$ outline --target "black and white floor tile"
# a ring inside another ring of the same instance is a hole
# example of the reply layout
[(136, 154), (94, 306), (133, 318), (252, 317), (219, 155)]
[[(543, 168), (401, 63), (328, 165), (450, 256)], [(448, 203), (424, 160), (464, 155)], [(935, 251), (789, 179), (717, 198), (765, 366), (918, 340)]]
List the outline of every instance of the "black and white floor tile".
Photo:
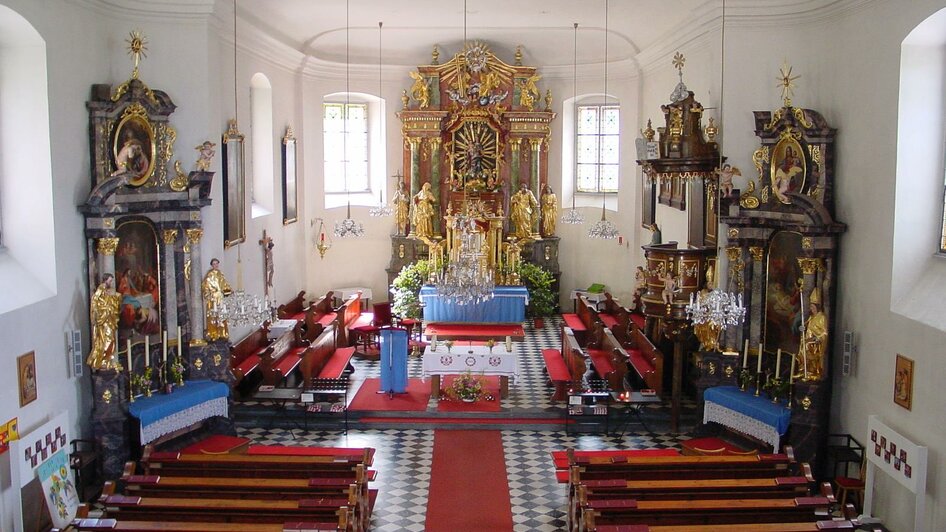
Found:
[[(517, 424), (503, 430), (505, 456), (515, 530), (525, 532), (559, 531), (565, 528), (566, 487), (556, 481), (550, 451), (572, 448), (580, 450), (679, 448), (679, 441), (689, 436), (669, 433), (669, 405), (659, 405), (647, 409), (641, 414), (649, 430), (637, 424), (629, 426), (623, 434), (569, 434), (556, 430), (531, 431), (517, 430)], [(240, 435), (251, 438), (256, 443), (313, 446), (373, 447), (377, 449), (374, 467), (380, 473), (372, 487), (380, 490), (372, 521), (372, 531), (424, 531), (434, 430), (406, 429), (353, 429), (345, 436), (336, 432), (304, 431), (297, 429), (264, 429), (252, 424), (237, 424)], [(526, 338), (521, 343), (520, 378), (510, 389), (509, 397), (502, 400), (502, 411), (512, 416), (529, 415), (563, 415), (562, 406), (548, 402), (552, 390), (546, 382), (541, 349), (559, 346), (559, 320), (552, 319), (541, 329), (526, 328)], [(365, 378), (378, 377), (380, 373), (377, 361), (355, 360), (353, 391)], [(684, 402), (680, 427), (687, 429), (697, 423), (694, 403)], [(420, 359), (409, 358), (409, 377), (421, 377)], [(436, 412), (436, 401), (432, 399), (427, 412)]]

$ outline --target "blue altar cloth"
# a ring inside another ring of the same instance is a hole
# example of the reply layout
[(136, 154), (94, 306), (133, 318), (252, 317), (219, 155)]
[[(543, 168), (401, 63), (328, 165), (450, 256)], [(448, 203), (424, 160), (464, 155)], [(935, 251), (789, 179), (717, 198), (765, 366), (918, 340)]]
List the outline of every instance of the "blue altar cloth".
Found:
[(193, 381), (186, 381), (184, 387), (175, 387), (171, 394), (155, 394), (150, 397), (140, 397), (128, 405), (129, 414), (138, 419), (143, 427), (157, 422), (186, 410), (220, 398), (226, 399), (229, 395), (229, 388), (225, 383), (207, 380), (197, 380)]
[(762, 396), (756, 397), (753, 393), (741, 391), (737, 386), (717, 386), (704, 390), (704, 401), (714, 403), (749, 417), (773, 428), (780, 435), (784, 435), (789, 427), (792, 412), (784, 405), (772, 403), (771, 399)]
[(528, 303), (528, 290), (523, 286), (501, 286), (495, 288), (493, 298), (482, 303), (459, 305), (445, 300), (438, 295), (436, 287), (427, 285), (420, 289), (420, 300), (424, 303), (423, 318), (425, 322), (472, 323), (522, 323), (525, 319), (525, 308)]

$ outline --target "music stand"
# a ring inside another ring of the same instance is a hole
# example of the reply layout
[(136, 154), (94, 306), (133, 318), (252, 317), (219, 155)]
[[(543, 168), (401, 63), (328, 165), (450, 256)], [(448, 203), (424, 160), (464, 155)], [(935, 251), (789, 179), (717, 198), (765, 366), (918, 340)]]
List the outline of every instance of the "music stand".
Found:
[(380, 331), (380, 360), (381, 370), (380, 385), (378, 393), (386, 393), (393, 398), (393, 393), (406, 393), (407, 380), (408, 331), (404, 328), (390, 327), (383, 327)]

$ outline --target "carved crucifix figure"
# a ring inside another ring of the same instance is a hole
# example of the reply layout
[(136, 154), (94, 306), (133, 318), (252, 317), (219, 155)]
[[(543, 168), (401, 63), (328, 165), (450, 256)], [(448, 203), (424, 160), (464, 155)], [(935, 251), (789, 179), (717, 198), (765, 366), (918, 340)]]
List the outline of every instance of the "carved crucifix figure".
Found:
[(267, 235), (265, 229), (263, 232), (263, 238), (258, 242), (263, 247), (264, 269), (265, 273), (264, 284), (264, 294), (268, 300), (269, 290), (273, 285), (274, 265), (272, 251), (274, 244), (272, 238)]

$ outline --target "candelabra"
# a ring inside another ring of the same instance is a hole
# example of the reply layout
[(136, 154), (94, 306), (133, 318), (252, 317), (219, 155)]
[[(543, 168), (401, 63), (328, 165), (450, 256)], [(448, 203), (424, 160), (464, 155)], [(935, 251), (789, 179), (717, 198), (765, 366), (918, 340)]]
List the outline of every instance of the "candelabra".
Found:
[(701, 343), (701, 350), (718, 350), (719, 334), (728, 327), (741, 324), (744, 320), (746, 309), (743, 304), (742, 294), (736, 295), (718, 289), (714, 289), (708, 293), (691, 294), (689, 303), (686, 307), (687, 318), (693, 323), (695, 332)]
[(256, 295), (247, 293), (243, 289), (238, 289), (228, 296), (224, 297), (222, 302), (209, 311), (210, 317), (220, 322), (225, 321), (230, 325), (236, 326), (259, 325), (264, 321), (272, 318), (275, 311), (275, 307)]
[(492, 273), (486, 265), (485, 255), (481, 251), (482, 234), (475, 232), (475, 221), (466, 214), (460, 214), (454, 221), (454, 229), (456, 233), (456, 244), (450, 252), (449, 260), (444, 268), (433, 277), (439, 295), (460, 305), (477, 303), (491, 299), (494, 295), (495, 284)]

